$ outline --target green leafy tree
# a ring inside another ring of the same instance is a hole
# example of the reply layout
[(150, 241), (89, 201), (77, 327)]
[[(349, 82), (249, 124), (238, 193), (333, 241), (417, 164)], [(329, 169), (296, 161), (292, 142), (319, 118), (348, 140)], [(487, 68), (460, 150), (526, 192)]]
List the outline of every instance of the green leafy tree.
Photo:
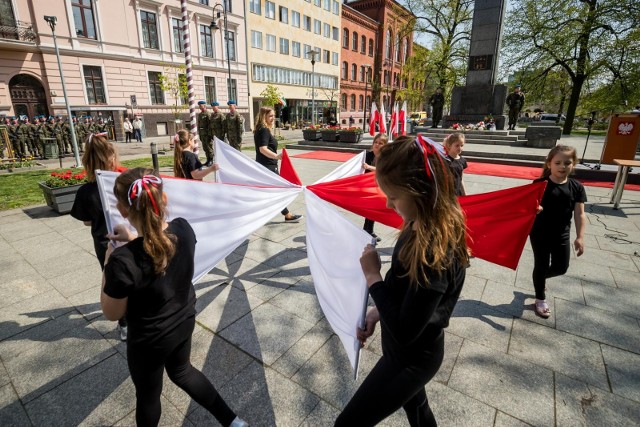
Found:
[(280, 98), (284, 96), (277, 87), (273, 85), (269, 84), (260, 94), (262, 98), (261, 105), (265, 106), (274, 107), (280, 103)]
[(162, 72), (159, 77), (161, 90), (170, 93), (174, 102), (171, 106), (172, 112), (174, 116), (174, 123), (175, 129), (177, 132), (178, 122), (182, 112), (188, 108), (188, 88), (184, 65), (165, 65)]
[(563, 134), (570, 134), (585, 84), (589, 82), (597, 87), (617, 83), (624, 87), (628, 86), (628, 74), (632, 67), (638, 68), (638, 27), (640, 23), (640, 3), (636, 0), (514, 0), (512, 11), (506, 20), (502, 57), (507, 67), (535, 72), (540, 78), (561, 67), (569, 77), (571, 85)]

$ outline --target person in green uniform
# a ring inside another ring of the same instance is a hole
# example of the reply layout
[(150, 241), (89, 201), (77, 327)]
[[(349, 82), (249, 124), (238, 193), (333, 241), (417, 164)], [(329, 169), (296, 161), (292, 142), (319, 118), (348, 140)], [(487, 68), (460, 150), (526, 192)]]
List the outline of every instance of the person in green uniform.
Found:
[(236, 100), (228, 100), (229, 111), (225, 118), (225, 133), (228, 141), (231, 146), (239, 151), (241, 150), (242, 138), (244, 131), (244, 117), (239, 114), (236, 109)]
[(212, 137), (210, 133), (210, 115), (207, 109), (207, 105), (205, 101), (199, 101), (198, 105), (200, 112), (197, 116), (197, 127), (199, 138), (206, 155), (206, 161), (205, 166), (211, 166), (213, 162), (213, 150), (211, 141)]
[(69, 154), (65, 149), (64, 143), (63, 140), (63, 127), (62, 118), (61, 116), (57, 116), (55, 121), (54, 132), (54, 136), (56, 140), (60, 154)]
[(220, 111), (218, 102), (211, 102), (212, 112), (210, 116), (210, 123), (209, 132), (210, 133), (212, 140), (214, 136), (224, 142), (225, 136), (225, 119), (224, 114)]
[(30, 156), (34, 158), (39, 157), (39, 151), (37, 142), (37, 138), (36, 125), (30, 121), (28, 117), (24, 121), (24, 125), (26, 128), (26, 144), (29, 151)]
[(509, 94), (506, 100), (507, 105), (509, 109), (509, 115), (508, 130), (515, 130), (518, 118), (525, 101), (525, 96), (521, 92), (521, 85), (516, 85), (513, 92)]
[(10, 124), (7, 128), (9, 138), (13, 151), (14, 158), (22, 157), (22, 153), (19, 146), (18, 127), (18, 121), (16, 117), (10, 117)]
[(65, 153), (73, 153), (73, 149), (71, 141), (70, 129), (71, 129), (68, 119), (64, 116), (61, 120), (61, 133), (63, 144), (65, 148)]

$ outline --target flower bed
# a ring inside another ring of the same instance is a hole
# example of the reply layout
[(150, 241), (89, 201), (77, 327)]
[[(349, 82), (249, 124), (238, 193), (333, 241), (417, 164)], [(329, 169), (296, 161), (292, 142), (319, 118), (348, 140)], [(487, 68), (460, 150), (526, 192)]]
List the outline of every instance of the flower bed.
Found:
[(362, 129), (358, 127), (351, 127), (349, 128), (343, 128), (338, 131), (339, 137), (339, 141), (347, 143), (357, 143), (361, 141), (363, 133)]
[(74, 202), (77, 191), (83, 184), (87, 182), (85, 171), (74, 173), (70, 170), (60, 173), (56, 172), (52, 172), (50, 177), (38, 184), (42, 190), (47, 205), (60, 214), (65, 214), (70, 212)]
[(310, 127), (303, 129), (303, 136), (304, 140), (311, 141), (315, 141), (320, 140), (322, 136), (321, 133), (321, 127), (319, 126), (310, 126)]
[(321, 130), (322, 138), (323, 141), (331, 142), (335, 142), (339, 141), (339, 134), (338, 132), (340, 128), (336, 126), (332, 126), (330, 127), (324, 128)]

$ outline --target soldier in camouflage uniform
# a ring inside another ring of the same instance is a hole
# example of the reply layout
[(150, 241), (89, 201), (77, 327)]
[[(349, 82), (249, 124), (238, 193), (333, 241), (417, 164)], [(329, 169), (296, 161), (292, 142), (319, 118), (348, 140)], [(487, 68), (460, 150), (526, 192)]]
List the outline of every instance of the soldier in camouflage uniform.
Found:
[(19, 120), (16, 131), (18, 138), (18, 142), (20, 147), (21, 157), (26, 159), (28, 151), (28, 142), (29, 126), (23, 121)]
[(207, 110), (206, 101), (199, 101), (198, 104), (200, 112), (197, 116), (197, 126), (199, 138), (201, 142), (206, 155), (206, 161), (205, 166), (211, 166), (213, 160), (212, 137), (210, 133), (210, 115)]
[(73, 116), (72, 120), (74, 125), (74, 130), (78, 147), (79, 152), (83, 154), (83, 145), (82, 124), (78, 121), (77, 117)]
[(8, 128), (9, 137), (12, 147), (14, 155), (14, 158), (19, 158), (23, 156), (23, 152), (21, 150), (18, 132), (19, 124), (18, 120), (15, 116), (11, 118), (11, 123)]
[(239, 114), (236, 110), (236, 100), (229, 100), (227, 104), (228, 104), (230, 110), (225, 119), (225, 134), (230, 145), (234, 148), (241, 151), (242, 137), (244, 130), (244, 117)]
[(35, 123), (36, 119), (34, 117), (34, 121), (32, 124), (27, 117), (25, 123), (27, 130), (26, 132), (27, 136), (27, 145), (30, 155), (35, 158), (39, 156), (39, 150), (37, 142), (37, 127)]
[(509, 115), (508, 130), (515, 130), (520, 112), (524, 104), (525, 100), (525, 96), (521, 92), (521, 85), (516, 85), (513, 92), (509, 94), (506, 100), (507, 105), (509, 108)]
[(55, 121), (54, 132), (54, 136), (57, 142), (58, 148), (60, 154), (68, 154), (65, 148), (63, 138), (63, 121), (61, 116), (57, 116)]
[(73, 153), (73, 148), (71, 143), (70, 126), (67, 117), (62, 117), (60, 125), (61, 135), (66, 154)]
[(211, 104), (213, 112), (211, 113), (210, 120), (210, 127), (209, 127), (211, 138), (215, 137), (222, 141), (226, 140), (225, 139), (225, 119), (224, 114), (220, 111), (218, 102), (212, 102)]
[(103, 118), (99, 118), (98, 121), (99, 122), (95, 125), (95, 129), (94, 133), (102, 133), (107, 131), (107, 127), (105, 123), (104, 122)]

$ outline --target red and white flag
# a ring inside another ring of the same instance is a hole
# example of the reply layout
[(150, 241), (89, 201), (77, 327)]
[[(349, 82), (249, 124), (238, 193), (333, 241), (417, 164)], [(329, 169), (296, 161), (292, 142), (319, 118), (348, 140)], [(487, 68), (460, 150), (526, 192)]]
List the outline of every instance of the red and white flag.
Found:
[(393, 111), (391, 121), (391, 125), (389, 131), (390, 137), (391, 135), (394, 137), (398, 136), (398, 124), (399, 114), (398, 103), (396, 102), (393, 107)]
[(407, 102), (405, 101), (404, 100), (401, 110), (399, 111), (398, 122), (399, 131), (399, 135), (406, 135), (406, 131), (407, 109)]
[(380, 111), (378, 113), (378, 117), (379, 133), (383, 133), (381, 134), (387, 133), (386, 122), (386, 113), (384, 107), (384, 102), (383, 104), (382, 102)]
[(375, 127), (376, 123), (379, 119), (379, 112), (377, 109), (375, 102), (373, 102), (371, 106), (371, 108), (369, 120), (369, 132), (371, 136), (375, 136)]

